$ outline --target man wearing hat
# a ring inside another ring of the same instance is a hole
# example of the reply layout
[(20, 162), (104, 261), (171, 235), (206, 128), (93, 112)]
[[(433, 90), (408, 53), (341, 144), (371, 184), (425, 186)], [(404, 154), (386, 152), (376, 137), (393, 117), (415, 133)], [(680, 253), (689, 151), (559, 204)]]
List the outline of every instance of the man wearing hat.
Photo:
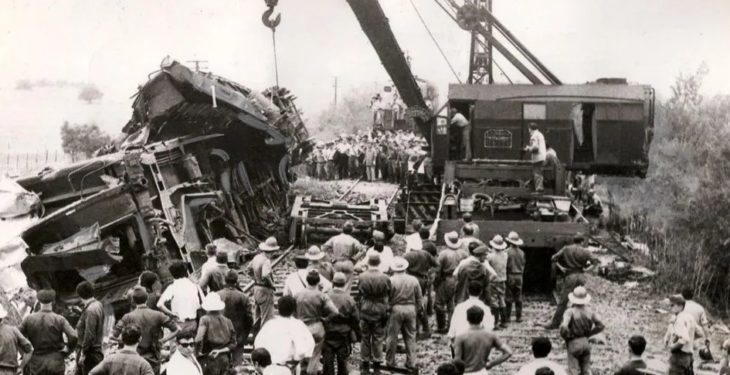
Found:
[(334, 271), (341, 272), (347, 277), (346, 290), (349, 292), (352, 282), (352, 276), (354, 272), (354, 261), (363, 253), (367, 250), (366, 246), (352, 236), (354, 229), (354, 223), (349, 220), (344, 223), (341, 233), (330, 238), (322, 247), (322, 251), (329, 256), (333, 263)]
[(566, 342), (568, 355), (568, 368), (570, 374), (590, 374), (590, 356), (591, 346), (589, 341), (589, 337), (597, 334), (604, 330), (604, 326), (595, 313), (586, 306), (590, 302), (591, 298), (584, 286), (578, 286), (569, 295), (569, 299), (571, 306), (565, 313), (560, 328), (560, 334)]
[(237, 346), (232, 354), (232, 362), (234, 366), (240, 364), (247, 338), (253, 326), (252, 305), (248, 296), (239, 289), (238, 284), (238, 273), (233, 270), (229, 270), (226, 275), (226, 287), (217, 292), (221, 299), (226, 306), (222, 314), (232, 322), (236, 333), (236, 338)]
[(506, 328), (507, 324), (506, 306), (505, 299), (507, 275), (507, 271), (508, 255), (506, 251), (508, 245), (504, 240), (502, 236), (497, 234), (493, 238), (489, 243), (490, 248), (494, 250), (487, 255), (487, 262), (491, 267), (494, 272), (490, 272), (488, 288), (488, 293), (490, 301), (490, 306), (495, 319), (495, 326), (499, 325), (499, 328)]
[[(48, 289), (37, 292), (37, 297), (40, 304), (40, 311), (31, 314), (25, 318), (19, 328), (20, 332), (28, 339), (33, 347), (34, 351), (27, 368), (30, 375), (43, 374), (61, 375), (65, 374), (65, 358), (68, 353), (74, 350), (77, 339), (76, 332), (64, 317), (53, 312), (52, 308), (56, 298), (55, 290)], [(68, 341), (68, 349), (64, 351), (64, 334)]]
[(578, 233), (574, 238), (574, 243), (566, 246), (552, 256), (551, 261), (558, 275), (558, 282), (563, 285), (560, 289), (558, 304), (556, 311), (550, 323), (544, 326), (547, 329), (554, 329), (558, 328), (568, 305), (568, 295), (578, 286), (582, 286), (586, 284), (585, 272), (594, 266), (601, 263), (594, 255), (584, 247), (584, 238), (582, 234)]
[[(431, 282), (430, 278), (433, 269), (438, 266), (436, 258), (424, 249), (414, 249), (404, 255), (404, 257), (408, 264), (407, 274), (416, 278), (420, 285), (422, 294), (424, 294), (424, 303), (429, 299), (426, 295), (430, 294)], [(430, 337), (431, 333), (427, 313), (427, 306), (425, 303), (423, 306), (419, 306), (418, 323), (425, 337)]]
[(407, 260), (401, 257), (395, 257), (391, 268), (394, 274), (390, 277), (391, 289), (389, 294), (390, 314), (387, 331), (387, 350), (386, 361), (389, 366), (395, 366), (395, 357), (399, 334), (402, 334), (405, 343), (407, 359), (405, 368), (415, 369), (417, 314), (423, 309), (423, 298), (421, 288), (417, 279), (413, 276), (406, 274), (409, 265)]
[(279, 246), (275, 237), (269, 237), (258, 246), (259, 253), (254, 257), (250, 263), (250, 271), (254, 278), (253, 297), (255, 305), (255, 315), (258, 322), (259, 329), (269, 320), (273, 317), (274, 299), (275, 288), (273, 278), (271, 261), (271, 257), (274, 252), (279, 250)]
[(195, 341), (198, 354), (204, 358), (201, 362), (204, 375), (227, 375), (231, 365), (231, 353), (235, 350), (237, 345), (236, 338), (236, 332), (232, 322), (221, 313), (225, 308), (225, 304), (217, 293), (209, 293), (203, 302), (202, 306), (206, 313), (200, 320)]
[[(121, 334), (126, 326), (134, 325), (140, 328), (141, 337), (137, 347), (137, 352), (150, 364), (155, 374), (159, 374), (162, 356), (161, 355), (162, 343), (174, 338), (177, 332), (178, 328), (174, 321), (164, 313), (151, 309), (146, 305), (148, 296), (146, 289), (137, 287), (132, 291), (132, 298), (136, 308), (123, 316), (116, 324), (110, 334), (110, 340), (118, 342)], [(162, 339), (163, 328), (166, 328), (172, 333)]]
[(216, 292), (224, 288), (226, 284), (225, 281), (226, 274), (229, 270), (227, 263), (228, 263), (228, 254), (222, 251), (217, 253), (215, 257), (217, 263), (213, 266), (210, 266), (201, 272), (199, 283), (200, 288), (205, 292)]
[(347, 375), (347, 360), (351, 351), (351, 344), (360, 340), (359, 315), (358, 309), (355, 301), (346, 289), (347, 278), (345, 274), (341, 272), (336, 272), (333, 278), (333, 289), (326, 293), (326, 294), (334, 304), (339, 312), (337, 316), (333, 317), (325, 322), (325, 339), (323, 350), (324, 375), (335, 375), (334, 367), (336, 361), (338, 375)]
[(379, 253), (375, 252), (367, 255), (368, 266), (367, 270), (360, 274), (358, 287), (360, 300), (360, 325), (362, 336), (361, 350), (362, 360), (361, 372), (368, 373), (372, 362), (374, 371), (379, 372), (382, 356), (382, 347), (388, 315), (389, 305), (388, 300), (391, 289), (391, 280), (380, 269), (381, 263)]
[(510, 321), (513, 302), (515, 307), (515, 312), (516, 322), (521, 322), (522, 316), (522, 295), (523, 275), (526, 261), (524, 251), (520, 248), (524, 243), (517, 233), (512, 230), (504, 240), (510, 245), (507, 251), (508, 259), (507, 263), (506, 302), (505, 318), (508, 323)]
[(332, 301), (322, 292), (318, 288), (321, 277), (319, 273), (315, 270), (309, 270), (306, 278), (307, 288), (299, 293), (295, 296), (297, 313), (296, 315), (308, 328), (315, 342), (315, 346), (307, 367), (307, 374), (317, 374), (320, 369), (320, 359), (324, 343), (325, 335), (324, 321), (329, 318), (338, 315), (339, 311)]
[(436, 290), (436, 298), (435, 305), (437, 328), (437, 333), (444, 334), (447, 332), (447, 325), (451, 318), (455, 305), (455, 298), (457, 281), (454, 275), (455, 270), (459, 264), (465, 257), (456, 250), (460, 247), (458, 232), (452, 231), (444, 236), (445, 241), (447, 248), (438, 253), (437, 264), (435, 271), (434, 286)]
[(318, 272), (322, 280), (327, 281), (327, 292), (331, 287), (331, 280), (334, 274), (334, 270), (331, 264), (324, 260), (326, 254), (321, 251), (319, 247), (313, 245), (308, 248), (305, 256), (308, 260), (308, 270), (314, 270)]

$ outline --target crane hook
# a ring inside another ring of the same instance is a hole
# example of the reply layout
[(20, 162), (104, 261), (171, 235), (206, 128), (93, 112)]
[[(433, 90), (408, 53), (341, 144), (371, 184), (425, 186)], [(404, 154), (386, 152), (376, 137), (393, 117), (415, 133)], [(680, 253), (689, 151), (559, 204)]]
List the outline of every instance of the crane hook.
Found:
[(271, 28), (273, 32), (280, 23), (281, 21), (281, 15), (280, 13), (275, 16), (277, 17), (271, 18), (273, 14), (274, 10), (273, 6), (272, 6), (262, 14), (262, 21), (265, 26)]

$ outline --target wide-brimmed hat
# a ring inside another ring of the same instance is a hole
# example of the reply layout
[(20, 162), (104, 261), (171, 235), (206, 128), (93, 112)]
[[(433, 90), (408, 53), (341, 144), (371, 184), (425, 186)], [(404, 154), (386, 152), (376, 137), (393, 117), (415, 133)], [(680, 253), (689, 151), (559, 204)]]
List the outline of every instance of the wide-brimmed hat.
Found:
[(518, 233), (514, 231), (511, 231), (505, 239), (505, 241), (511, 244), (516, 246), (520, 246), (524, 244), (524, 242), (520, 237)]
[(489, 243), (490, 247), (496, 250), (502, 250), (506, 249), (508, 245), (507, 244), (501, 235), (497, 234), (493, 238)]
[(324, 258), (325, 257), (325, 253), (321, 251), (319, 247), (315, 246), (310, 246), (307, 250), (304, 256), (309, 260), (320, 260)]
[(589, 303), (591, 298), (584, 286), (577, 286), (569, 295), (569, 301), (574, 305), (585, 305)]
[(275, 237), (269, 237), (263, 242), (259, 244), (258, 249), (262, 251), (276, 251), (280, 249), (280, 248), (277, 241)]
[(211, 292), (204, 299), (202, 304), (202, 308), (207, 311), (220, 311), (225, 308), (225, 304), (217, 293)]
[(391, 270), (395, 272), (404, 271), (408, 268), (409, 264), (407, 260), (405, 258), (401, 257), (395, 257), (391, 265)]
[(461, 244), (461, 238), (460, 240), (459, 235), (456, 231), (452, 231), (447, 233), (444, 235), (444, 241), (447, 247), (452, 249), (456, 249), (460, 248)]

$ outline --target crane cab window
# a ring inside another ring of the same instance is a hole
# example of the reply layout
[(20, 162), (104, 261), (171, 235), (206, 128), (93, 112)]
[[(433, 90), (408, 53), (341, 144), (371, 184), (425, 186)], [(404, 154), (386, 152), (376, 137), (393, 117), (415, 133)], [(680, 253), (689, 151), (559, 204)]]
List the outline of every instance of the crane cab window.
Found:
[(523, 106), (523, 118), (526, 120), (546, 120), (546, 104), (526, 103)]

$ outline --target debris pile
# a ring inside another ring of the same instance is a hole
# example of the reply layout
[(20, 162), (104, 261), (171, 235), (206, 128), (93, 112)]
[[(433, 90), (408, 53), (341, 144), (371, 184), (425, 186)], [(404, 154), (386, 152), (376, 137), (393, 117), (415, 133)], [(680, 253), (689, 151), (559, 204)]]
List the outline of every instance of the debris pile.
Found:
[(22, 261), (22, 269), (33, 288), (53, 287), (63, 300), (74, 301), (74, 286), (84, 280), (93, 281), (104, 303), (124, 301), (123, 293), (133, 284), (141, 270), (153, 270), (168, 279), (167, 264), (172, 260), (180, 259), (188, 263), (191, 270), (198, 269), (205, 260), (204, 245), (214, 243), (228, 251), (233, 263), (239, 262), (254, 244), (284, 227), (290, 178), (289, 165), (305, 155), (311, 147), (307, 131), (294, 103), (295, 97), (283, 88), (271, 88), (261, 93), (212, 74), (194, 71), (166, 58), (161, 67), (136, 94), (131, 118), (115, 141), (101, 150), (97, 157), (57, 169), (46, 168), (38, 174), (18, 179), (18, 185), (31, 197), (40, 198), (25, 205), (40, 217), (15, 232), (29, 256)]

